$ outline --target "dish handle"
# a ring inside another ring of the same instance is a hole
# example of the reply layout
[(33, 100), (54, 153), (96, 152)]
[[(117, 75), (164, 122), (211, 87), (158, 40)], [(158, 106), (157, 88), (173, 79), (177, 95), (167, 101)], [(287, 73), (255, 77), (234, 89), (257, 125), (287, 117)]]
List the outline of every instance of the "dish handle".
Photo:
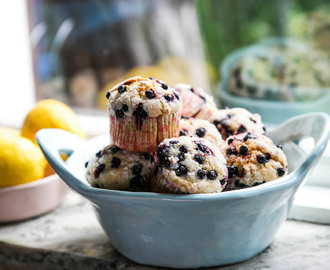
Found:
[(310, 137), (314, 139), (314, 146), (310, 153), (308, 154), (303, 162), (296, 172), (297, 175), (305, 175), (316, 165), (318, 161), (325, 149), (329, 140), (330, 134), (330, 119), (328, 114), (322, 113), (308, 113), (291, 118), (273, 130), (269, 132), (270, 136), (275, 143), (283, 143), (289, 141), (295, 141), (305, 136)]
[(86, 146), (86, 142), (75, 134), (59, 129), (40, 129), (36, 135), (36, 139), (45, 157), (51, 166), (55, 171), (66, 183), (69, 186), (74, 190), (83, 195), (87, 195), (89, 187), (87, 184), (83, 183), (73, 174), (66, 168), (66, 165), (60, 155), (61, 154), (71, 155), (76, 149), (80, 149)]

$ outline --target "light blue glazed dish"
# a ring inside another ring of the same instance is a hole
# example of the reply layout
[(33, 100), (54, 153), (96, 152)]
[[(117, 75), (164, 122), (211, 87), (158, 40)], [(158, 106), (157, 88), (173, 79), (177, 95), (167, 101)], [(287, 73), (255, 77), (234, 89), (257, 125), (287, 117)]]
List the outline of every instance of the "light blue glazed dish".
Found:
[[(114, 247), (122, 254), (135, 262), (149, 265), (178, 268), (189, 268), (208, 267), (236, 263), (251, 258), (269, 246), (280, 226), (286, 219), (291, 206), (294, 194), (311, 170), (317, 163), (325, 148), (329, 139), (330, 123), (328, 115), (321, 113), (315, 113), (299, 116), (291, 119), (272, 131), (270, 135), (274, 142), (283, 144), (288, 158), (290, 174), (278, 180), (248, 189), (212, 194), (174, 195), (143, 192), (131, 192), (107, 190), (90, 187), (84, 177), (85, 172), (84, 163), (102, 147), (109, 143), (108, 135), (85, 141), (70, 133), (56, 129), (44, 129), (37, 133), (37, 140), (45, 156), (53, 168), (71, 188), (92, 202), (99, 220)], [(312, 151), (306, 155), (295, 143), (300, 136), (308, 136), (314, 138), (315, 145)], [(68, 160), (65, 164), (59, 154), (63, 152), (71, 154)]]
[[(284, 38), (272, 38), (265, 41), (234, 51), (225, 58), (220, 66), (221, 81), (218, 85), (217, 90), (217, 94), (222, 106), (231, 108), (238, 107), (243, 107), (251, 112), (261, 114), (264, 123), (273, 124), (278, 124), (282, 123), (289, 118), (306, 113), (310, 113), (318, 111), (330, 114), (330, 88), (304, 88), (304, 91), (316, 94), (314, 99), (303, 101), (292, 101), (270, 100), (236, 96), (230, 93), (229, 88), (229, 81), (232, 68), (243, 59), (246, 55), (258, 55), (267, 53), (267, 49), (274, 46), (284, 45), (297, 46), (302, 46), (304, 45), (295, 40)], [(292, 91), (298, 96), (302, 87), (294, 87)]]

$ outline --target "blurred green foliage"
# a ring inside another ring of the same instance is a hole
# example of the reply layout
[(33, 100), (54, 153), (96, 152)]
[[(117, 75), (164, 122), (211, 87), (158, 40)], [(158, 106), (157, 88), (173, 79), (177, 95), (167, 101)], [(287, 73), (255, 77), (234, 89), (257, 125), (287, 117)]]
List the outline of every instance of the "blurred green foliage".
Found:
[[(204, 46), (207, 58), (213, 69), (213, 72), (219, 75), (218, 69), (222, 61), (228, 54), (237, 49), (242, 47), (247, 46), (273, 36), (287, 36), (289, 32), (288, 29), (288, 22), (292, 16), (296, 16), (297, 18), (308, 11), (316, 9), (317, 7), (329, 2), (329, 0), (271, 0), (267, 1), (261, 0), (195, 0), (201, 33), (203, 37)], [(215, 79), (218, 81), (219, 77)]]

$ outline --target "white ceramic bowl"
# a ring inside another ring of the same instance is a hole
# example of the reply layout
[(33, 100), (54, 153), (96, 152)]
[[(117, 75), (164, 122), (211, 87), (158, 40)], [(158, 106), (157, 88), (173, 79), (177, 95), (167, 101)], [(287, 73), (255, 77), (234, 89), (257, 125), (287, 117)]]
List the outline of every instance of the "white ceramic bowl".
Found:
[(55, 174), (39, 180), (24, 184), (4, 188), (0, 188), (0, 223), (16, 222), (41, 215), (50, 211), (59, 205), (69, 190), (66, 184), (61, 180), (57, 174)]
[[(37, 132), (37, 140), (48, 161), (54, 169), (71, 188), (92, 202), (97, 216), (102, 226), (116, 249), (131, 260), (139, 263), (165, 267), (186, 268), (208, 267), (239, 262), (248, 259), (257, 254), (270, 245), (275, 234), (286, 219), (292, 203), (295, 192), (314, 167), (322, 154), (329, 139), (330, 124), (328, 115), (320, 113), (314, 113), (293, 118), (270, 132), (270, 136), (276, 144), (284, 144), (284, 150), (287, 155), (290, 173), (280, 179), (251, 188), (213, 194), (199, 194), (179, 195), (163, 194), (148, 192), (132, 192), (101, 189), (91, 187), (85, 179), (85, 162), (102, 147), (109, 143), (109, 135), (102, 136), (89, 141), (85, 141), (70, 133), (61, 130), (47, 129)], [(302, 136), (308, 136), (314, 139), (315, 145), (311, 152), (306, 155), (295, 142)], [(61, 159), (59, 153), (63, 152), (72, 153), (65, 164)]]

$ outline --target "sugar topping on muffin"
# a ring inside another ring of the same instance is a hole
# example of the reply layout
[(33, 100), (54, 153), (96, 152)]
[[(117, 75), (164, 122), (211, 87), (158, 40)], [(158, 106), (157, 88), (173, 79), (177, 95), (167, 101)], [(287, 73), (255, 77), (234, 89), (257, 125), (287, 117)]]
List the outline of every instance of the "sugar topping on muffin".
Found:
[(224, 145), (223, 152), (227, 160), (228, 172), (228, 183), (225, 190), (231, 190), (254, 186), (277, 179), (284, 176), (288, 173), (287, 162), (286, 156), (280, 145), (275, 145), (269, 137), (263, 135), (248, 133), (237, 134), (239, 135), (230, 136)]
[(138, 76), (136, 77), (130, 78), (116, 85), (107, 93), (108, 103), (107, 105), (109, 114), (114, 115), (120, 118), (126, 116), (140, 116), (141, 118), (152, 117), (156, 117), (160, 115), (175, 113), (179, 112), (181, 109), (181, 103), (179, 94), (172, 88), (164, 82), (160, 80), (151, 78), (145, 78)]
[(219, 110), (215, 113), (214, 113), (210, 119), (210, 122), (214, 124), (222, 136), (223, 139), (225, 139), (232, 135), (248, 132), (266, 135), (266, 129), (264, 125), (261, 120), (260, 114), (252, 114), (247, 110), (243, 108), (227, 108), (225, 109)]
[(86, 172), (86, 178), (90, 185), (94, 187), (107, 189), (133, 191), (148, 191), (150, 187), (149, 183), (152, 170), (153, 170), (154, 162), (153, 156), (145, 153), (137, 153), (125, 150), (123, 150), (116, 146), (111, 145), (100, 150), (94, 155), (91, 158), (85, 165), (87, 169)]
[(218, 148), (203, 138), (189, 137), (184, 136), (177, 138), (165, 139), (158, 147), (157, 156), (158, 160), (157, 162), (156, 173), (151, 180), (151, 187), (154, 192), (174, 193), (210, 193), (221, 192), (227, 181), (227, 171), (225, 159)]
[(213, 144), (219, 147), (220, 145), (224, 143), (224, 142), (220, 134), (214, 125), (210, 123), (210, 122), (206, 120), (189, 117), (182, 117), (180, 121), (180, 136), (193, 136), (206, 139), (207, 140)]

